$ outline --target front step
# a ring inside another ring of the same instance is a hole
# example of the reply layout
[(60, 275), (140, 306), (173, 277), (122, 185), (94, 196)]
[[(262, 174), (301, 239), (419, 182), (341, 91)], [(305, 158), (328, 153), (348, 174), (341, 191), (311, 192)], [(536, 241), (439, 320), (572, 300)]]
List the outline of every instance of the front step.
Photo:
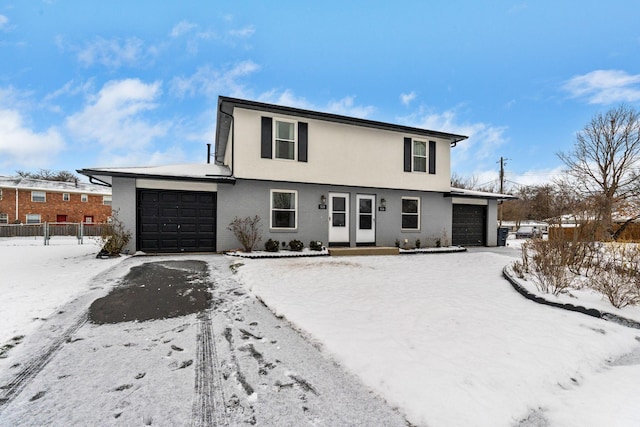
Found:
[(396, 247), (329, 247), (329, 256), (359, 256), (382, 255), (398, 255), (400, 250)]

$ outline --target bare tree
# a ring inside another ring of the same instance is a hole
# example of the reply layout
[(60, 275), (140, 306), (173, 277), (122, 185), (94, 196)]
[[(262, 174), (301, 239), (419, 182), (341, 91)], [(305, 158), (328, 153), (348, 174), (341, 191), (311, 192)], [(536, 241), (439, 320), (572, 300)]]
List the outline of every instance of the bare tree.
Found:
[(30, 172), (19, 170), (16, 171), (17, 175), (24, 178), (28, 178), (46, 180), (52, 181), (71, 182), (75, 182), (79, 179), (76, 175), (71, 172), (67, 171), (54, 171), (46, 169), (40, 169), (39, 172)]
[(477, 185), (478, 178), (476, 176), (466, 177), (460, 175), (455, 172), (451, 173), (451, 186), (455, 188), (466, 189), (475, 189)]
[(612, 217), (612, 213), (618, 204), (638, 196), (640, 188), (638, 177), (640, 162), (640, 113), (625, 104), (606, 112), (597, 114), (577, 135), (573, 149), (566, 153), (561, 152), (557, 155), (567, 167), (566, 172), (572, 180), (575, 189), (583, 198), (595, 201), (597, 218), (602, 225), (603, 231), (614, 240), (630, 222), (640, 217), (640, 213), (636, 213), (614, 233)]

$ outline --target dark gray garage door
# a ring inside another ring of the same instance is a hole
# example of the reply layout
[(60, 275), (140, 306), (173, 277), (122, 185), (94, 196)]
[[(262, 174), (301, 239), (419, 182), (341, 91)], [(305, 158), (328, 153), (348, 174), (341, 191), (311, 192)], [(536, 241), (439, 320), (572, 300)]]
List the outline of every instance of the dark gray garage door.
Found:
[(212, 252), (216, 250), (216, 216), (217, 192), (198, 192), (140, 189), (137, 192), (137, 250), (148, 252)]
[(486, 206), (453, 204), (452, 241), (454, 245), (469, 246), (484, 246), (486, 243)]

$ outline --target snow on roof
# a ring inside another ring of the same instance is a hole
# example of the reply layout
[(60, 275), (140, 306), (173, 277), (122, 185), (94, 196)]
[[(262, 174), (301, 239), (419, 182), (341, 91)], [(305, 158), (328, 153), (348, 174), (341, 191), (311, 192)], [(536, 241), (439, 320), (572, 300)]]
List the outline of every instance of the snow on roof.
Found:
[(500, 200), (511, 199), (517, 199), (517, 197), (512, 195), (496, 193), (487, 192), (474, 190), (451, 187), (451, 195), (461, 197), (469, 197), (491, 199), (496, 199)]
[(14, 188), (27, 190), (46, 191), (64, 192), (73, 193), (81, 193), (107, 195), (111, 195), (111, 189), (104, 186), (80, 182), (69, 182), (45, 180), (21, 177), (14, 177), (0, 176), (0, 188)]
[(212, 180), (220, 179), (229, 180), (233, 180), (231, 172), (227, 166), (205, 163), (188, 163), (184, 164), (179, 164), (156, 166), (94, 168), (77, 170), (80, 173), (95, 178), (111, 185), (111, 178), (115, 176), (120, 177), (141, 177), (161, 179), (167, 179)]

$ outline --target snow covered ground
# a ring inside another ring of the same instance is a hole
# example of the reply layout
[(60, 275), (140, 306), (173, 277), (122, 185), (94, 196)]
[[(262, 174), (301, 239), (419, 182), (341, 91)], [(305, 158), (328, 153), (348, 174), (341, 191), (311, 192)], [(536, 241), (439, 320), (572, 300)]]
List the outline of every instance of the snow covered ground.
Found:
[(565, 426), (640, 426), (640, 408), (637, 404), (638, 384), (640, 380), (640, 331), (574, 313), (539, 305), (523, 298), (501, 276), (501, 269), (513, 259), (510, 248), (502, 248), (504, 255), (480, 249), (466, 253), (413, 256), (269, 260), (251, 260), (238, 270), (240, 279), (270, 307), (321, 342), (325, 352), (362, 379), (370, 387), (408, 416), (409, 421), (418, 425), (441, 426), (487, 426), (536, 425)]
[[(475, 249), (465, 253), (375, 257), (333, 257), (273, 259), (247, 259), (200, 255), (188, 258), (208, 261), (215, 282), (213, 322), (226, 405), (224, 421), (231, 425), (257, 421), (257, 425), (372, 425), (372, 418), (386, 425), (403, 425), (402, 418), (383, 410), (379, 396), (417, 426), (640, 426), (640, 409), (637, 398), (640, 375), (640, 331), (576, 313), (539, 305), (521, 297), (501, 275), (502, 268), (517, 256), (517, 241), (506, 248)], [(125, 257), (113, 260), (95, 260), (96, 246), (56, 237), (48, 247), (39, 240), (0, 239), (0, 258), (3, 267), (0, 287), (0, 346), (11, 345), (0, 360), (0, 388), (39, 349), (58, 342), (60, 349), (9, 405), (0, 408), (0, 425), (82, 424), (119, 425), (171, 425), (188, 423), (194, 411), (192, 403), (201, 321), (196, 315), (150, 322), (95, 325), (77, 323), (88, 303), (108, 292), (133, 267), (151, 259), (142, 257)], [(278, 315), (286, 317), (320, 352), (301, 343), (301, 337), (270, 316), (251, 294), (258, 296)], [(328, 413), (345, 402), (367, 402), (343, 418)], [(373, 393), (359, 392), (359, 380)], [(355, 376), (342, 373), (333, 360)], [(233, 263), (237, 272), (233, 276), (228, 266)], [(152, 262), (171, 257), (151, 257)]]

